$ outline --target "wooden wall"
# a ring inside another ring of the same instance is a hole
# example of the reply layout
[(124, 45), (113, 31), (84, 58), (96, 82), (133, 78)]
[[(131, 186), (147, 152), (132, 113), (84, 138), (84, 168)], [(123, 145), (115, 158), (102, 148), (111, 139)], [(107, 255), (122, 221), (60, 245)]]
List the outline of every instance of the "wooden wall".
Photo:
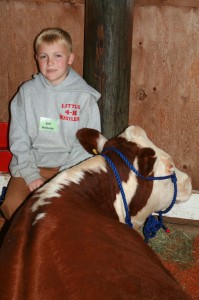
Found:
[[(131, 88), (130, 98), (129, 121), (130, 124), (137, 124), (144, 128), (150, 137), (158, 146), (166, 151), (173, 157), (177, 167), (191, 175), (194, 189), (199, 190), (199, 1), (159, 1), (149, 1), (147, 5), (139, 5), (135, 7), (134, 12), (133, 38), (132, 47)], [(146, 4), (147, 1), (139, 1), (140, 4)], [(165, 2), (170, 3), (167, 6)], [(163, 6), (160, 4), (164, 2)]]
[(32, 1), (28, 0), (24, 1), (8, 1), (0, 0), (0, 26), (1, 30), (0, 35), (0, 99), (1, 106), (0, 117), (0, 122), (8, 120), (9, 114), (8, 104), (16, 92), (20, 84), (31, 78), (33, 74), (37, 72), (34, 59), (33, 46), (33, 41), (35, 37), (43, 28), (50, 27), (61, 27), (70, 33), (73, 40), (73, 47), (76, 57), (73, 65), (74, 69), (82, 75), (83, 69), (83, 51), (84, 29), (84, 4), (80, 1), (44, 1), (38, 0)]

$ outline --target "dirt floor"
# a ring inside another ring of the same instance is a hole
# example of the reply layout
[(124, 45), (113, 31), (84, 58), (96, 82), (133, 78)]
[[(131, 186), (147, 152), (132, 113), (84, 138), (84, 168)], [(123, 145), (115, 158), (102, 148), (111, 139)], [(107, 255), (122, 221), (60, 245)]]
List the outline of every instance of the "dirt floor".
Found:
[(199, 300), (199, 226), (193, 226), (174, 224), (165, 223), (170, 230), (170, 233), (166, 233), (163, 229), (159, 230), (154, 238), (149, 240), (149, 244), (152, 248), (158, 255), (162, 261), (166, 268), (168, 268), (173, 275), (191, 297), (191, 299), (195, 300)]

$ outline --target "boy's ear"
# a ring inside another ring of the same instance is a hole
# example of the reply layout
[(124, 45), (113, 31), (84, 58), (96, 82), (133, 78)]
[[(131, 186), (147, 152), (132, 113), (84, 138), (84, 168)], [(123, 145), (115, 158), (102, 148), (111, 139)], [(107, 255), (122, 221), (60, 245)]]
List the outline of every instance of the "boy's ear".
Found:
[(71, 65), (72, 65), (73, 62), (75, 57), (74, 53), (71, 53), (69, 59), (68, 64)]

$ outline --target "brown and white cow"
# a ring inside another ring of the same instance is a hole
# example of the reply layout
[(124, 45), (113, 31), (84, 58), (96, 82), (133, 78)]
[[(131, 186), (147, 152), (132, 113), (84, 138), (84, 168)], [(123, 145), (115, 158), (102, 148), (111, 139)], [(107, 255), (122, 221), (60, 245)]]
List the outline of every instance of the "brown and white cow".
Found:
[[(181, 300), (189, 298), (172, 276), (164, 267), (155, 254), (136, 231), (124, 224), (125, 212), (120, 191), (112, 169), (102, 155), (97, 155), (79, 164), (60, 173), (41, 188), (18, 210), (4, 239), (0, 252), (0, 294), (1, 300), (88, 300), (92, 299), (107, 300), (158, 299)], [(190, 196), (191, 190), (191, 183), (189, 177), (176, 169), (170, 156), (155, 146), (147, 137), (145, 133), (140, 127), (130, 126), (120, 136), (108, 140), (97, 131), (90, 129), (81, 129), (77, 135), (80, 141), (87, 151), (100, 153), (104, 148), (113, 147), (121, 151), (143, 176), (160, 176), (169, 175), (175, 170), (178, 180), (178, 200), (186, 201)], [(149, 215), (155, 211), (167, 208), (173, 198), (173, 185), (170, 179), (159, 181), (146, 181), (137, 177), (114, 151), (108, 150), (104, 153), (113, 161), (118, 170), (126, 197), (132, 222), (135, 228), (141, 226)]]

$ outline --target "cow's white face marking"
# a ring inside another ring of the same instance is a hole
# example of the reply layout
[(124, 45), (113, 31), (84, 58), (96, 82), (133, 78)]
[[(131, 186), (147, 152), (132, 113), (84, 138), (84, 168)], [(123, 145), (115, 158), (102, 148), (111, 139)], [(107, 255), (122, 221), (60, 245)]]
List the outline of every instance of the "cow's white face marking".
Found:
[[(35, 193), (34, 197), (39, 197), (37, 201), (33, 204), (32, 209), (31, 207), (32, 212), (36, 211), (39, 207), (45, 205), (50, 204), (49, 198), (56, 197), (60, 197), (59, 191), (65, 186), (69, 185), (73, 183), (79, 184), (84, 177), (85, 172), (88, 171), (95, 172), (93, 173), (107, 172), (104, 159), (100, 156), (95, 156), (65, 171), (63, 171), (56, 176), (42, 187), (39, 189), (37, 193)], [(46, 202), (45, 199), (49, 199)]]
[(177, 201), (186, 201), (191, 197), (192, 191), (192, 187), (191, 178), (187, 176), (187, 174), (182, 172), (176, 168), (175, 173), (176, 171), (177, 181), (177, 189), (178, 187)]
[[(126, 198), (127, 205), (129, 205), (130, 201), (135, 194), (137, 187), (138, 184), (135, 173), (132, 171), (130, 171), (129, 176), (129, 178), (127, 182), (122, 182), (122, 185)], [(123, 202), (122, 196), (120, 192), (116, 195), (116, 198), (114, 202), (114, 206), (120, 222), (125, 223), (126, 212), (125, 209)]]
[[(146, 204), (143, 209), (138, 212), (136, 216), (130, 218), (133, 224), (135, 229), (137, 229), (143, 224), (146, 219), (152, 212), (166, 209), (170, 204), (173, 198), (174, 188), (171, 179), (165, 179), (167, 180), (153, 181), (153, 187), (152, 192)], [(127, 204), (129, 204), (136, 191), (138, 183), (136, 174), (132, 170), (130, 173), (129, 179), (127, 183), (121, 182), (125, 193)], [(154, 177), (170, 175), (173, 170), (173, 165), (166, 174), (166, 171), (168, 164), (167, 160), (157, 158), (155, 162), (154, 167), (152, 172), (154, 172)], [(120, 222), (125, 223), (125, 219), (126, 213), (121, 193), (116, 195), (116, 199), (114, 203), (114, 206)], [(136, 158), (134, 162), (134, 166), (137, 171), (138, 169), (138, 163)], [(151, 174), (148, 175), (151, 176)]]

